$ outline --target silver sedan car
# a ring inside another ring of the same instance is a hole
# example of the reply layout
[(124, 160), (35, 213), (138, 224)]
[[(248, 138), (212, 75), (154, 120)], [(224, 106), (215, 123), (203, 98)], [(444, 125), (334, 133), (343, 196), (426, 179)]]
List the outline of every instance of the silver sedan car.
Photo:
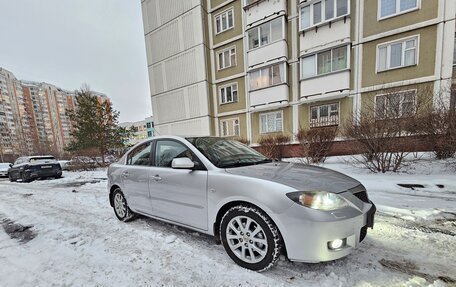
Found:
[(218, 243), (222, 243), (229, 256), (240, 266), (257, 271), (267, 270), (275, 264), (282, 253), (292, 261), (307, 262), (318, 262), (334, 260), (350, 254), (366, 236), (368, 226), (373, 228), (375, 206), (368, 198), (365, 187), (357, 181), (343, 174), (324, 168), (294, 163), (272, 161), (251, 148), (237, 141), (214, 137), (195, 137), (159, 136), (140, 143), (129, 150), (120, 160), (109, 167), (108, 176), (109, 199), (118, 220), (129, 221), (139, 214), (213, 235)]

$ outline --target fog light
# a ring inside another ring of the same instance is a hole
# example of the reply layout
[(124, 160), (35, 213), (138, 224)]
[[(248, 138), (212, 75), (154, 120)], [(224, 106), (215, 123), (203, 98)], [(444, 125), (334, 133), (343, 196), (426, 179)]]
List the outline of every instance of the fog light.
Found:
[(328, 242), (328, 245), (329, 249), (336, 250), (336, 249), (340, 249), (344, 245), (345, 239), (335, 239), (335, 240)]

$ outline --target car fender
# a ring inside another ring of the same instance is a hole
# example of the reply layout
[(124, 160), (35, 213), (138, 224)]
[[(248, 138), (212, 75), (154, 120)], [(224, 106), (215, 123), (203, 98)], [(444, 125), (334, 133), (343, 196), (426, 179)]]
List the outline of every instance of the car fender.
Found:
[[(256, 206), (263, 210), (275, 222), (277, 219), (276, 215), (282, 213), (292, 206), (293, 202), (285, 194), (296, 190), (285, 185), (265, 180), (242, 176), (238, 176), (222, 172), (218, 172), (209, 174), (208, 189), (208, 230), (210, 234), (214, 234), (213, 225), (217, 219), (217, 215), (222, 208), (227, 204), (239, 201), (248, 203)], [(233, 182), (237, 184), (233, 188)], [(275, 223), (279, 225), (281, 223)]]

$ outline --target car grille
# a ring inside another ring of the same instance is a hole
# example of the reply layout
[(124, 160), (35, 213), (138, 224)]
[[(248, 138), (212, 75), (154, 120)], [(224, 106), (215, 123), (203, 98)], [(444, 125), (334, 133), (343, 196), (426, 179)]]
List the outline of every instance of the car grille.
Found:
[(367, 234), (367, 229), (368, 229), (367, 225), (363, 227), (362, 227), (360, 231), (360, 237), (359, 242), (362, 242), (365, 238)]

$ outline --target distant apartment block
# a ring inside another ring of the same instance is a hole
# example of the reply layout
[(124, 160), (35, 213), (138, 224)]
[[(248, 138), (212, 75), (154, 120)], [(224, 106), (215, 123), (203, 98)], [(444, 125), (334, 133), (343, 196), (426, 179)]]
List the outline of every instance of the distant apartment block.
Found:
[(422, 91), (431, 90), (428, 97), (442, 97), (446, 103), (450, 103), (452, 87), (456, 70), (455, 29), (456, 1), (452, 0), (273, 0), (142, 0), (143, 17), (153, 109), (157, 131), (161, 134), (208, 135), (245, 138), (255, 145), (262, 136), (279, 133), (293, 137), (299, 129), (339, 125), (367, 109), (399, 108), (401, 117), (414, 108)]
[[(65, 147), (71, 140), (72, 124), (66, 113), (67, 109), (73, 109), (77, 108), (76, 95), (76, 91), (68, 91), (47, 83), (41, 83), (29, 81), (20, 81), (10, 72), (0, 67), (0, 155), (2, 158), (7, 156), (28, 155), (40, 153), (63, 153)], [(98, 93), (93, 94), (101, 101), (105, 101), (109, 100), (104, 94)]]
[(155, 134), (153, 117), (149, 117), (144, 120), (133, 122), (125, 122), (118, 124), (122, 127), (125, 128), (132, 133), (128, 141), (128, 145), (133, 145), (147, 138), (153, 137)]

